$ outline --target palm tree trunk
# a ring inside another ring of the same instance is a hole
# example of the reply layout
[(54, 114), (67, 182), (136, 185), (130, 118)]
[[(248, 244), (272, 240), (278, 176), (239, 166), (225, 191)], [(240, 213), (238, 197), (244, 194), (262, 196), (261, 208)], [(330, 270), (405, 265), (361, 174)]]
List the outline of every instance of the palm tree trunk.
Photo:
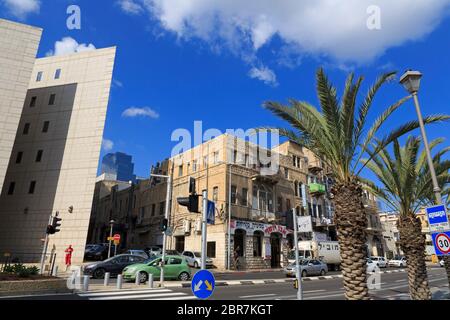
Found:
[(425, 237), (422, 233), (420, 220), (412, 213), (402, 214), (401, 215), (398, 222), (398, 227), (400, 234), (400, 246), (405, 255), (407, 262), (408, 279), (410, 294), (412, 300), (431, 300), (431, 292), (429, 288), (425, 256), (425, 249), (426, 245), (425, 241)]
[(367, 221), (362, 200), (362, 191), (361, 186), (355, 182), (344, 185), (335, 184), (332, 191), (334, 195), (334, 202), (336, 210), (335, 218), (341, 258), (341, 266), (345, 291), (345, 295), (348, 300), (369, 300), (369, 294), (367, 284), (366, 255), (366, 235)]
[(444, 266), (446, 271), (447, 277), (449, 284), (449, 289), (450, 287), (450, 256), (444, 256), (443, 258), (444, 262)]

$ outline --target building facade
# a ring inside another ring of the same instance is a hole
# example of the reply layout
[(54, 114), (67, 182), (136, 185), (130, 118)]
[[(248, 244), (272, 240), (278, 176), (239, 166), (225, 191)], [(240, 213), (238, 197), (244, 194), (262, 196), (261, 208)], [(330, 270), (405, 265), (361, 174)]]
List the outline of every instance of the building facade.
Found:
[(42, 241), (50, 215), (58, 213), (62, 221), (61, 232), (50, 236), (49, 245), (57, 255), (57, 264), (64, 265), (64, 250), (71, 244), (74, 250), (72, 260), (72, 264), (81, 264), (83, 259), (94, 191), (98, 163), (108, 102), (116, 49), (113, 47), (61, 56), (48, 57), (36, 60), (28, 87), (0, 200), (0, 252), (8, 252), (26, 262), (39, 262), (42, 250)]
[(101, 167), (101, 174), (104, 174), (105, 178), (109, 180), (126, 181), (126, 182), (130, 181), (135, 182), (137, 177), (134, 174), (134, 164), (132, 161), (132, 156), (126, 154), (121, 152), (107, 154), (103, 157)]
[(0, 20), (0, 192), (1, 192), (16, 134), (23, 107), (23, 102), (27, 92), (29, 82), (33, 68), (40, 39), (42, 33), (42, 29), (1, 19)]

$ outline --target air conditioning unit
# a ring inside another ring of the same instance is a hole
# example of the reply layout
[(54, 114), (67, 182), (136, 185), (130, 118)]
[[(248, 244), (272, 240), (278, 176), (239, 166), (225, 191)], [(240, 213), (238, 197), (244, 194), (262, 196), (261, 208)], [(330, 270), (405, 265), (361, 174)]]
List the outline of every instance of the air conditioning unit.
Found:
[(183, 223), (183, 229), (185, 234), (190, 234), (191, 228), (191, 224), (189, 220), (184, 220)]
[(202, 223), (201, 219), (197, 219), (196, 222), (195, 229), (197, 233), (201, 233), (202, 229)]

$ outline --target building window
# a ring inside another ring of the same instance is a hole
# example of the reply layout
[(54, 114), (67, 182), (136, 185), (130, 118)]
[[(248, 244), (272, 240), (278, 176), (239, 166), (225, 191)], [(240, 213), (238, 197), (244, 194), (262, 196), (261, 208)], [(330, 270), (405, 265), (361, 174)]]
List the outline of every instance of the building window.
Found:
[(55, 102), (56, 94), (51, 94), (49, 98), (49, 105), (54, 105)]
[(16, 164), (17, 164), (21, 163), (23, 155), (23, 152), (21, 151), (17, 153), (16, 160)]
[(55, 72), (54, 80), (55, 79), (60, 79), (61, 71), (61, 69), (57, 69)]
[(290, 211), (291, 209), (291, 204), (290, 199), (286, 199), (286, 211)]
[(216, 243), (215, 241), (213, 242), (207, 242), (207, 257), (210, 258), (215, 258), (216, 256)]
[(197, 171), (197, 160), (193, 160), (192, 167), (192, 171), (195, 172)]
[(302, 185), (303, 185), (300, 181), (298, 184), (298, 189), (299, 197), (303, 197), (302, 189)]
[(38, 150), (36, 157), (36, 162), (41, 162), (43, 154), (43, 150)]
[(204, 168), (208, 167), (208, 156), (204, 156), (203, 159), (203, 164)]
[(256, 186), (253, 186), (252, 201), (252, 208), (256, 210), (257, 208), (258, 210), (258, 190)]
[(178, 168), (178, 175), (180, 178), (183, 174), (183, 165), (180, 165)]
[(241, 203), (242, 206), (247, 206), (248, 204), (248, 189), (246, 188), (242, 188), (242, 192)]
[(13, 195), (14, 193), (15, 186), (15, 182), (10, 182), (8, 190), (8, 195)]
[(294, 191), (296, 198), (298, 195), (298, 183), (296, 180), (294, 183)]
[(37, 97), (35, 96), (33, 96), (30, 101), (30, 103), (29, 107), (35, 107), (37, 99)]
[(282, 198), (280, 197), (278, 197), (277, 202), (277, 212), (283, 212)]
[(238, 204), (236, 203), (237, 197), (237, 187), (235, 186), (231, 186), (231, 203), (234, 204)]
[(47, 133), (49, 129), (49, 123), (51, 122), (47, 121), (44, 121), (43, 126), (42, 132), (45, 133)]
[(253, 256), (256, 257), (261, 257), (262, 255), (262, 240), (264, 235), (262, 232), (258, 231), (256, 231), (253, 235)]
[(236, 164), (237, 162), (237, 158), (238, 154), (236, 150), (233, 152), (233, 163)]
[(217, 203), (218, 199), (218, 191), (219, 191), (218, 187), (214, 187), (213, 190), (213, 202)]
[(249, 165), (249, 155), (247, 154), (245, 154), (245, 166), (248, 167)]
[(218, 151), (213, 153), (213, 158), (214, 164), (217, 164), (219, 161), (219, 153)]
[(164, 215), (165, 211), (165, 201), (161, 202), (160, 203), (160, 207), (159, 214), (160, 216)]
[(30, 125), (30, 123), (25, 123), (23, 130), (23, 134), (26, 135), (29, 133)]
[(156, 212), (156, 204), (152, 204), (151, 209), (151, 216), (155, 216)]
[(31, 194), (34, 194), (36, 183), (36, 181), (31, 181), (30, 184), (29, 188), (29, 192), (27, 193)]
[(289, 179), (289, 172), (288, 168), (284, 168), (285, 178), (285, 179)]
[(42, 79), (43, 73), (44, 72), (40, 71), (37, 73), (36, 82), (40, 82)]

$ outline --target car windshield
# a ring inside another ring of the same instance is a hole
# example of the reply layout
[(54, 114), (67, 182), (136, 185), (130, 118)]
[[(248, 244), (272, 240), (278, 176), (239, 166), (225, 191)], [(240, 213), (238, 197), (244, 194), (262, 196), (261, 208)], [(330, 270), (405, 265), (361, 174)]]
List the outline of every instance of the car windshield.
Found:
[(196, 257), (200, 258), (201, 257), (201, 253), (199, 252), (194, 252), (195, 257)]

